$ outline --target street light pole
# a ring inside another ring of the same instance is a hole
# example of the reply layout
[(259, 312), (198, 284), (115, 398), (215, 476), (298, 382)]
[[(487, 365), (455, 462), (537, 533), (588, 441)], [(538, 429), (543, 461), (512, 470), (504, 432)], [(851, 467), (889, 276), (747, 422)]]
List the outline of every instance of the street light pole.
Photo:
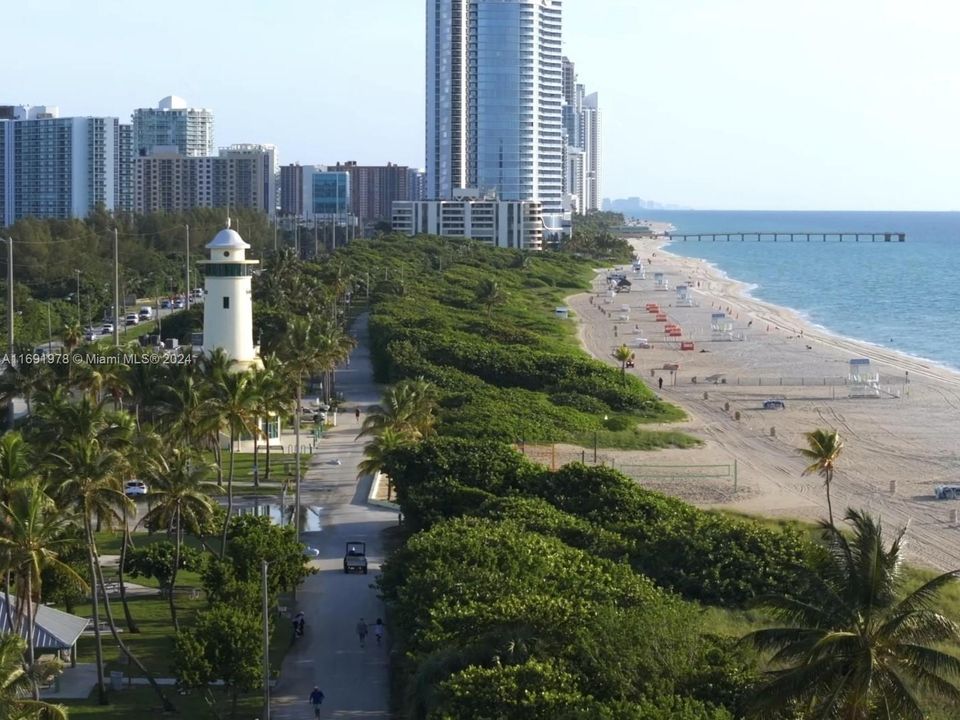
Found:
[(76, 277), (76, 281), (77, 311), (78, 315), (77, 319), (77, 323), (78, 327), (82, 327), (81, 309), (80, 288), (80, 275), (81, 271), (79, 269), (75, 269)]
[[(6, 240), (7, 246), (7, 304), (8, 326), (8, 367), (16, 368), (14, 317), (13, 259), (13, 238), (9, 236)], [(15, 422), (15, 405), (12, 397), (8, 406), (8, 429), (13, 430)]]
[(186, 231), (185, 252), (185, 277), (186, 283), (185, 294), (185, 308), (189, 311), (191, 300), (190, 275), (190, 227), (187, 223), (185, 227)]
[(120, 344), (119, 313), (120, 302), (119, 301), (120, 295), (119, 274), (118, 231), (116, 226), (113, 231), (114, 249), (114, 281), (113, 326), (113, 336), (114, 346), (119, 348)]
[(8, 350), (10, 357), (9, 361), (12, 368), (15, 365), (14, 359), (15, 355), (14, 345), (15, 341), (14, 330), (14, 295), (13, 262), (13, 239), (9, 236), (6, 241), (7, 243), (7, 262), (8, 266), (7, 279), (7, 301), (8, 323)]
[(263, 701), (264, 703), (262, 717), (263, 720), (270, 720), (270, 689), (269, 685), (270, 675), (269, 644), (269, 619), (267, 574), (268, 572), (268, 562), (264, 560), (261, 567), (262, 595), (263, 648), (263, 678), (264, 692)]

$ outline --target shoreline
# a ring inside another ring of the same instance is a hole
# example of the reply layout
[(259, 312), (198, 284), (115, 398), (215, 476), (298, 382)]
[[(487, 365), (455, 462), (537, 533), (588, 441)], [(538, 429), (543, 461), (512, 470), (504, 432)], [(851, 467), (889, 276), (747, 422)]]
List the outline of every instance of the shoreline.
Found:
[[(631, 267), (624, 269), (633, 286), (606, 304), (597, 289), (566, 299), (578, 322), (577, 336), (589, 354), (615, 365), (610, 353), (622, 343), (634, 346), (638, 337), (649, 339), (650, 349), (635, 348), (636, 366), (632, 372), (658, 392), (658, 378), (665, 378), (660, 397), (683, 408), (689, 420), (668, 426), (704, 440), (702, 448), (645, 452), (604, 450), (604, 457), (646, 486), (684, 499), (694, 504), (765, 516), (814, 520), (826, 517), (826, 499), (821, 478), (801, 475), (805, 463), (795, 448), (805, 445), (803, 434), (820, 427), (837, 428), (845, 444), (831, 488), (837, 523), (848, 505), (880, 515), (890, 529), (909, 524), (909, 559), (944, 571), (960, 567), (959, 531), (950, 511), (960, 510), (960, 502), (934, 500), (933, 485), (960, 481), (960, 458), (954, 441), (960, 431), (960, 372), (923, 359), (835, 334), (810, 322), (796, 311), (750, 297), (747, 284), (729, 277), (706, 261), (669, 253), (664, 237), (627, 238), (646, 267), (646, 279), (635, 278)], [(880, 397), (851, 397), (848, 379), (852, 358), (869, 358), (872, 373), (879, 373)], [(682, 338), (668, 338), (644, 305), (656, 301), (671, 322), (682, 327)], [(724, 311), (732, 339), (718, 340), (710, 315)], [(679, 305), (675, 285), (687, 282), (696, 306)], [(663, 273), (670, 289), (654, 289), (653, 272)], [(629, 321), (604, 311), (629, 304)], [(766, 399), (782, 399), (783, 410), (763, 410)], [(680, 340), (695, 343), (693, 352), (679, 350)], [(680, 364), (674, 373), (662, 366)]]
[[(657, 247), (656, 252), (665, 254), (677, 259), (699, 262), (709, 267), (712, 272), (722, 280), (738, 284), (744, 300), (768, 307), (773, 313), (789, 313), (796, 317), (798, 322), (802, 323), (815, 332), (830, 336), (840, 341), (858, 344), (869, 350), (901, 356), (905, 362), (924, 364), (950, 373), (960, 378), (960, 366), (954, 366), (944, 361), (909, 352), (899, 349), (889, 348), (879, 343), (847, 335), (815, 322), (805, 315), (803, 311), (754, 296), (752, 292), (759, 285), (732, 278), (711, 261), (691, 256), (679, 255), (666, 248), (667, 243), (663, 242)], [(628, 242), (639, 238), (627, 238)]]

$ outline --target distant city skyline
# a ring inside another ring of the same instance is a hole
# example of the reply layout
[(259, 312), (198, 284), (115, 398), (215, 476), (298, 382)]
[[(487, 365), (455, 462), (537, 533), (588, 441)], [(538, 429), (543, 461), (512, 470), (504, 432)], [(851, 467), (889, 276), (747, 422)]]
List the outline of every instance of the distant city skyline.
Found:
[[(960, 112), (960, 54), (952, 41), (960, 10), (941, 0), (916, 5), (896, 0), (811, 1), (800, 6), (749, 0), (675, 0), (565, 0), (563, 49), (603, 102), (603, 195), (610, 198), (645, 197), (696, 208), (956, 210), (960, 140), (955, 128)], [(387, 0), (300, 2), (285, 0), (239, 8), (224, 2), (190, 3), (172, 0), (146, 24), (118, 0), (104, 0), (93, 7), (64, 0), (52, 0), (41, 5), (20, 4), (9, 9), (0, 104), (57, 105), (62, 116), (114, 116), (127, 123), (134, 109), (153, 107), (163, 97), (174, 94), (215, 113), (215, 147), (244, 143), (276, 144), (281, 163), (330, 163), (339, 160), (424, 167), (424, 2)]]

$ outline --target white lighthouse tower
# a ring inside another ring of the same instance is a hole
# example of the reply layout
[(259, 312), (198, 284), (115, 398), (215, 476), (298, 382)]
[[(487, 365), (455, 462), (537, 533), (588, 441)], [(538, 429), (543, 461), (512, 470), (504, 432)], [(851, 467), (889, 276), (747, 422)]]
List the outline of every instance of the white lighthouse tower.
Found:
[(205, 246), (210, 254), (209, 260), (202, 261), (205, 286), (203, 336), (203, 350), (208, 354), (219, 348), (234, 362), (234, 370), (244, 370), (259, 363), (259, 349), (253, 341), (252, 274), (259, 261), (246, 259), (244, 254), (250, 247), (237, 232), (231, 229), (229, 217), (226, 226)]

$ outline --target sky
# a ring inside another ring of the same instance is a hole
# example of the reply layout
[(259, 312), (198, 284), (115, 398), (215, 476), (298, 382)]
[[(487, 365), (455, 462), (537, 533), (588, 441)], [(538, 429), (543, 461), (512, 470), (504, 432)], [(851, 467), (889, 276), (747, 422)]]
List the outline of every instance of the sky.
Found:
[[(603, 121), (602, 196), (632, 196), (704, 209), (891, 210), (960, 210), (960, 43), (956, 42), (960, 3), (942, 0), (564, 0), (564, 46), (588, 92), (598, 91)], [(58, 105), (62, 115), (112, 115), (128, 121), (133, 108), (152, 106), (171, 93), (215, 112), (215, 141), (218, 146), (241, 142), (277, 144), (281, 163), (324, 164), (350, 160), (423, 166), (425, 0), (173, 0), (147, 5), (121, 0), (46, 0), (12, 3), (4, 11), (4, 50), (0, 73), (0, 104)]]

